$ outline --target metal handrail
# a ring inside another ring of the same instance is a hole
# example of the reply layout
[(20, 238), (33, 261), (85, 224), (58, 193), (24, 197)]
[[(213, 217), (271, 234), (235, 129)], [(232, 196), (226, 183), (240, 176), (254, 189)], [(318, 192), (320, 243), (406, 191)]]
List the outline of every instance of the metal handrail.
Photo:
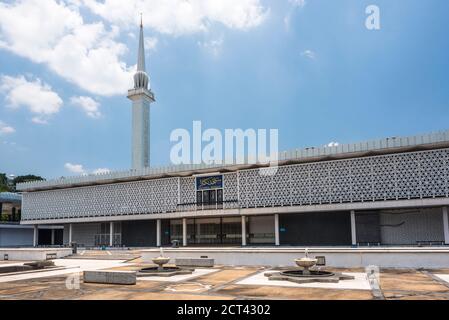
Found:
[(236, 204), (235, 208), (239, 207), (238, 206), (239, 201), (237, 200), (224, 200), (222, 201), (210, 204), (205, 204), (201, 202), (194, 202), (177, 204), (178, 210), (186, 211), (185, 206), (186, 207), (188, 207), (193, 208), (190, 210), (186, 210), (189, 211), (193, 211), (202, 210), (200, 211), (208, 210), (212, 210), (229, 209), (229, 207), (225, 205), (228, 204)]

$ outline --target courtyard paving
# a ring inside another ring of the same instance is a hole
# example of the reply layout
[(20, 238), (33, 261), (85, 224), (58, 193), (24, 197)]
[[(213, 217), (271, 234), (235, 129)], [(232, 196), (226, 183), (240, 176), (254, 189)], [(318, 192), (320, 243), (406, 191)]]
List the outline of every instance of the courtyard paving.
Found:
[[(148, 266), (139, 259), (129, 260), (129, 256), (135, 257), (135, 253), (99, 253), (89, 252), (89, 254), (78, 255), (75, 259), (64, 259), (54, 260), (59, 270), (16, 275), (0, 275), (0, 299), (7, 300), (63, 300), (224, 300), (247, 299), (282, 299), (305, 300), (370, 300), (375, 299), (398, 300), (420, 299), (441, 300), (449, 300), (449, 269), (432, 270), (400, 269), (382, 269), (380, 275), (379, 290), (372, 289), (362, 269), (327, 269), (354, 275), (355, 279), (339, 285), (333, 284), (294, 284), (281, 281), (269, 281), (263, 274), (272, 270), (260, 267), (236, 267), (218, 266), (206, 269), (197, 269), (194, 274), (160, 279), (152, 277), (138, 278), (137, 285), (125, 286), (94, 284), (85, 284), (82, 280), (82, 270), (136, 270)], [(15, 262), (1, 262), (0, 265), (9, 264)], [(110, 259), (114, 257), (120, 257), (125, 259)], [(107, 259), (100, 259), (106, 255)]]

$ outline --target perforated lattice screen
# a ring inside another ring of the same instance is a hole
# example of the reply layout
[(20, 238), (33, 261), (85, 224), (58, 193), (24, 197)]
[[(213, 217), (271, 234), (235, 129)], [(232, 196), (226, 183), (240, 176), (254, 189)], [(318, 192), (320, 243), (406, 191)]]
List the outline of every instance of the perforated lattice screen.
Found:
[[(224, 201), (240, 199), (238, 205), (243, 208), (254, 207), (324, 204), (352, 202), (394, 200), (439, 197), (448, 197), (448, 179), (449, 149), (437, 150), (388, 155), (295, 165), (280, 167), (275, 176), (262, 176), (257, 168), (224, 175)], [(22, 215), (24, 220), (121, 215), (173, 212), (179, 210), (178, 204), (183, 204), (183, 210), (196, 210), (195, 177), (172, 178), (96, 186), (27, 193), (23, 194)], [(236, 207), (235, 203), (225, 203), (225, 208)]]

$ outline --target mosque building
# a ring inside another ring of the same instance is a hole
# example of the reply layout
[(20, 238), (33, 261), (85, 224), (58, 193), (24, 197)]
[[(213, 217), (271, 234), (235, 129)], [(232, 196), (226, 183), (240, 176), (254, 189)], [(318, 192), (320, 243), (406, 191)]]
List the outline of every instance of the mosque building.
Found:
[(449, 245), (448, 209), (449, 205), (449, 131), (406, 137), (391, 138), (327, 147), (311, 148), (280, 153), (278, 170), (273, 176), (260, 175), (261, 164), (223, 165), (183, 165), (161, 168), (149, 167), (149, 128), (150, 106), (157, 99), (149, 87), (149, 77), (146, 72), (143, 30), (141, 25), (137, 71), (134, 77), (134, 88), (128, 91), (128, 97), (132, 102), (132, 169), (128, 171), (24, 183), (17, 186), (22, 194), (21, 224), (34, 226), (34, 245), (38, 245), (37, 231), (45, 225), (63, 225), (63, 244), (75, 242), (82, 246), (111, 246), (144, 247), (166, 246), (177, 240), (183, 246), (386, 246)]

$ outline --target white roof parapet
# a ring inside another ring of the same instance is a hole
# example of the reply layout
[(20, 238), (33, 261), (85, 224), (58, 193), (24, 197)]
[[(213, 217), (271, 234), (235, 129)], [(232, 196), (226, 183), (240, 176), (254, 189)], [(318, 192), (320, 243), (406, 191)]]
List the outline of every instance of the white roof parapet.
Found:
[[(435, 144), (449, 142), (449, 130), (434, 133), (405, 137), (393, 137), (382, 139), (349, 144), (344, 144), (336, 146), (315, 147), (302, 149), (297, 149), (286, 152), (279, 152), (279, 161), (300, 160), (305, 160), (311, 158), (349, 154), (360, 152), (379, 151), (398, 148), (416, 147), (422, 145)], [(191, 171), (219, 168), (225, 169), (236, 165), (231, 165), (183, 164), (178, 165), (138, 169), (80, 176), (68, 177), (45, 181), (38, 181), (22, 183), (16, 186), (17, 190), (22, 191), (37, 189), (43, 189), (53, 187), (60, 187), (83, 184), (111, 181), (136, 177), (148, 178), (152, 176), (178, 174)]]
[(23, 197), (19, 194), (10, 192), (1, 192), (0, 195), (0, 202), (6, 202), (10, 201), (15, 202), (20, 202), (22, 198)]

